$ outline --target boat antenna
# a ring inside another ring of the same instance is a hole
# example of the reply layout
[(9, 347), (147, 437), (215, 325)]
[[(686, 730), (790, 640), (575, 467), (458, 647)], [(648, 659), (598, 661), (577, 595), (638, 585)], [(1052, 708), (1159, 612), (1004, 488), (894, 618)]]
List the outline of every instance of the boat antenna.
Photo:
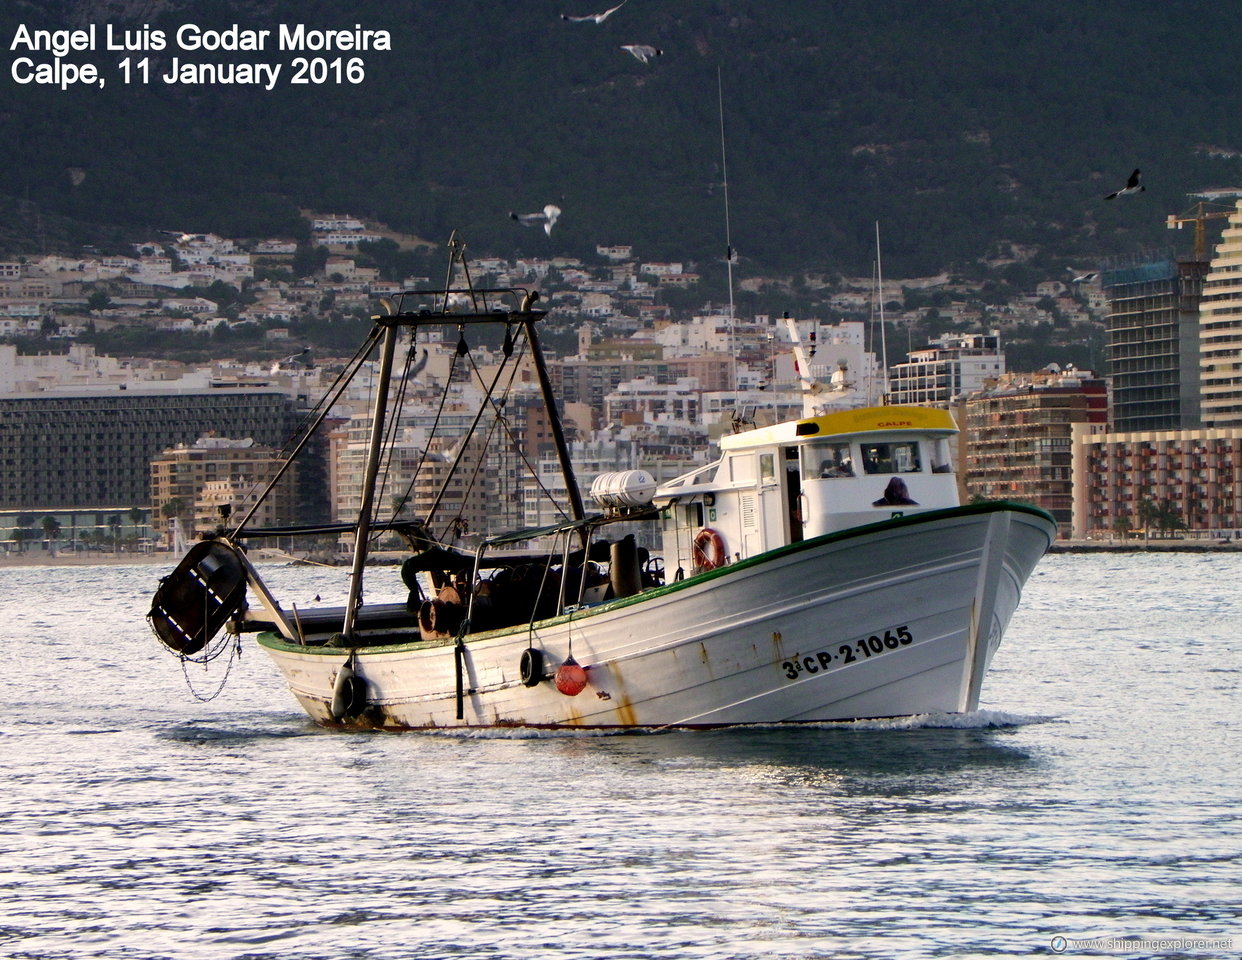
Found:
[(719, 64), (717, 68), (718, 92), (718, 107), (721, 145), (721, 163), (724, 204), (726, 243), (726, 259), (729, 303), (728, 312), (729, 347), (732, 358), (732, 376), (736, 403), (737, 379), (737, 351), (735, 347), (734, 316), (733, 265), (735, 259), (735, 252), (731, 242), (730, 217), (724, 118), (722, 73)]
[(876, 271), (877, 293), (881, 339), (882, 361), (884, 376), (881, 388), (881, 404), (887, 405), (889, 397), (889, 388), (888, 365), (886, 343), (886, 327), (884, 313), (884, 305), (879, 224), (878, 219), (875, 223), (876, 255)]
[(877, 333), (876, 326), (876, 304), (875, 300), (876, 276), (876, 265), (873, 259), (872, 266), (872, 296), (870, 304), (869, 323), (871, 354), (872, 360), (867, 365), (867, 400), (870, 405), (875, 403), (875, 376), (876, 372), (875, 351), (875, 345)]

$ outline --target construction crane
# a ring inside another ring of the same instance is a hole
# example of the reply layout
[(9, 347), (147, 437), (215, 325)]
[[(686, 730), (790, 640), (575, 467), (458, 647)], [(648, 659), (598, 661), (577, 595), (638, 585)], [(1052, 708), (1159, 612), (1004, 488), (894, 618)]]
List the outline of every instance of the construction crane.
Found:
[(1208, 211), (1209, 203), (1201, 199), (1192, 208), (1181, 215), (1169, 215), (1167, 219), (1167, 229), (1181, 229), (1184, 224), (1193, 223), (1195, 227), (1194, 246), (1194, 260), (1203, 262), (1206, 258), (1206, 221), (1213, 219), (1227, 218), (1236, 212), (1236, 208), (1231, 206), (1227, 209)]

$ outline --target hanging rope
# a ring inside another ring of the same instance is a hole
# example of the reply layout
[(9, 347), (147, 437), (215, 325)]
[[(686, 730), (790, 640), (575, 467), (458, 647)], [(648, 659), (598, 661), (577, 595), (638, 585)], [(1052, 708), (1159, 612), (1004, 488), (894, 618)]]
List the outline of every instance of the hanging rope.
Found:
[[(484, 440), (478, 456), (475, 460), (474, 467), (465, 486), (462, 496), (463, 504), (474, 491), (476, 481), (487, 460), (487, 452), (490, 448), (492, 439), (501, 418), (497, 417), (493, 422)], [(460, 513), (450, 521), (444, 532), (451, 528), (458, 530), (457, 536), (465, 527), (467, 522), (465, 517)]]
[[(556, 510), (564, 521), (571, 517), (544, 484), (535, 466), (529, 460), (522, 445), (513, 433), (508, 419), (501, 408), (497, 406), (497, 419), (503, 427), (508, 438), (510, 446), (522, 462), (530, 476), (548, 501)], [(512, 389), (514, 380), (521, 367), (522, 360), (529, 346), (529, 341), (523, 336), (517, 359), (513, 365), (509, 381), (501, 397), (507, 398)], [(511, 355), (513, 343), (510, 337), (510, 331), (506, 328), (506, 338), (507, 356)], [(476, 368), (476, 373), (481, 383), (482, 377)], [(470, 361), (473, 365), (473, 356)]]
[[(426, 522), (430, 526), (435, 513), (444, 498), (450, 483), (467, 452), (472, 438), (484, 413), (489, 407), (493, 406), (492, 396), (508, 361), (507, 357), (498, 367), (490, 385), (486, 384), (466, 344), (463, 336), (458, 345), (457, 356), (467, 356), (475, 375), (485, 392), (485, 396), (471, 424), (462, 437), (456, 458), (450, 467), (428, 512)], [(505, 394), (510, 390), (518, 368), (514, 366)], [(480, 464), (486, 455), (486, 447), (480, 454)]]
[[(412, 333), (410, 348), (407, 352), (397, 392), (386, 428), (384, 449), (388, 451), (382, 475), (377, 485), (377, 495), (374, 502), (371, 517), (373, 528), (369, 538), (369, 543), (374, 546), (386, 531), (374, 528), (380, 525), (380, 515), (384, 508), (383, 501), (396, 452), (396, 439), (400, 426), (400, 417), (405, 404), (416, 352), (416, 333)], [(390, 522), (395, 522), (401, 511), (401, 507), (408, 499), (413, 486), (413, 479), (397, 505), (391, 505)]]
[[(503, 429), (511, 448), (516, 452), (527, 472), (562, 519), (569, 519), (569, 513), (552, 495), (522, 448), (504, 411), (505, 401), (510, 394), (529, 345), (528, 339), (524, 338), (517, 359), (513, 362), (515, 339), (512, 323), (506, 323), (502, 352), (503, 357), (489, 385), (476, 363), (464, 333), (464, 325), (458, 325), (459, 339), (451, 358), (449, 374), (445, 381), (430, 434), (433, 439), (438, 434), (458, 360), (464, 356), (470, 365), (474, 378), (484, 392), (484, 398), (473, 422), (461, 438), (456, 458), (450, 466), (421, 522), (430, 529), (452, 481), (468, 452), (484, 412), (490, 407), (495, 417), (465, 486), (463, 499), (474, 491), (498, 426)], [(477, 312), (487, 309), (487, 295), (476, 293), (465, 254), (465, 245), (454, 232), (449, 241), (451, 253), (446, 275), (442, 311), (449, 312), (453, 275), (460, 264), (473, 309)], [(404, 404), (409, 377), (408, 373), (415, 351), (411, 350), (406, 356), (406, 371), (398, 393), (397, 414), (391, 417), (386, 428), (385, 447), (391, 452), (377, 489), (373, 517), (376, 527), (382, 509), (392, 466), (393, 441), (397, 435), (400, 407)], [(429, 456), (429, 443), (423, 446), (418, 463), (404, 491), (392, 504), (391, 520), (396, 520), (402, 505), (408, 502)], [(460, 510), (444, 527), (444, 535), (465, 522)], [(510, 366), (509, 377), (498, 402), (495, 395), (506, 365)], [(374, 529), (371, 534), (372, 545), (385, 531)]]
[[(450, 386), (457, 364), (458, 358), (455, 352), (450, 361), (450, 367), (440, 397), (435, 416), (429, 435), (429, 440), (437, 435), (440, 423), (449, 394)], [(402, 496), (403, 500), (408, 501), (428, 456), (430, 443), (424, 444), (420, 454), (419, 461)], [(433, 517), (430, 511), (424, 522), (429, 527)], [(396, 511), (394, 511), (392, 519), (396, 519)]]
[(539, 602), (542, 598), (548, 580), (555, 548), (555, 539), (544, 563), (544, 567), (539, 588), (535, 595), (535, 599), (531, 609), (531, 617), (528, 627), (528, 646), (533, 641), (534, 633), (534, 624), (538, 618)]

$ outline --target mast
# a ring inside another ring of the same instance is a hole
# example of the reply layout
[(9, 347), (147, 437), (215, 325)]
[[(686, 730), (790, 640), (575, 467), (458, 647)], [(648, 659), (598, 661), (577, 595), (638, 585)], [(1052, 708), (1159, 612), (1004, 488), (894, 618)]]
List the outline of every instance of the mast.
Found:
[(723, 90), (720, 66), (717, 72), (718, 82), (718, 103), (721, 149), (721, 160), (723, 187), (726, 240), (726, 260), (728, 284), (729, 306), (728, 316), (729, 348), (732, 359), (732, 373), (736, 404), (737, 378), (737, 353), (735, 341), (734, 318), (735, 312), (733, 282), (733, 265), (735, 256), (731, 241), (728, 184), (723, 105)]
[(548, 375), (546, 365), (530, 311), (531, 304), (539, 295), (533, 291), (524, 297), (520, 309), (522, 325), (530, 345), (533, 359), (564, 481), (566, 485), (573, 519), (579, 521), (585, 519), (585, 510), (582, 496), (577, 484), (556, 401)]
[(875, 223), (877, 298), (879, 302), (879, 312), (882, 352), (882, 362), (884, 373), (881, 396), (881, 403), (887, 406), (889, 393), (888, 384), (888, 365), (886, 343), (886, 331), (882, 282), (882, 270), (881, 261), (879, 224), (878, 219)]
[(378, 384), (376, 392), (369, 446), (358, 519), (349, 590), (342, 633), (344, 637), (351, 639), (361, 600), (363, 571), (367, 554), (371, 515), (381, 455), (389, 390), (398, 329), (397, 323), (389, 322), (385, 327)]

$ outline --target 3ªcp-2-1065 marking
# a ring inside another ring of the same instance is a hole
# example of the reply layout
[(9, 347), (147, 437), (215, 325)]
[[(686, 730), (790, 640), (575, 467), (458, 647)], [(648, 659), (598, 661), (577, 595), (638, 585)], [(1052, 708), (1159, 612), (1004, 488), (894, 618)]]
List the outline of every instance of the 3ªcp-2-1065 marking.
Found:
[(835, 650), (825, 649), (806, 656), (797, 655), (782, 662), (781, 667), (787, 679), (795, 680), (805, 674), (815, 674), (835, 666), (844, 665), (875, 657), (913, 643), (914, 639), (906, 624), (897, 627), (886, 629), (883, 635), (874, 634), (856, 641), (839, 645)]

